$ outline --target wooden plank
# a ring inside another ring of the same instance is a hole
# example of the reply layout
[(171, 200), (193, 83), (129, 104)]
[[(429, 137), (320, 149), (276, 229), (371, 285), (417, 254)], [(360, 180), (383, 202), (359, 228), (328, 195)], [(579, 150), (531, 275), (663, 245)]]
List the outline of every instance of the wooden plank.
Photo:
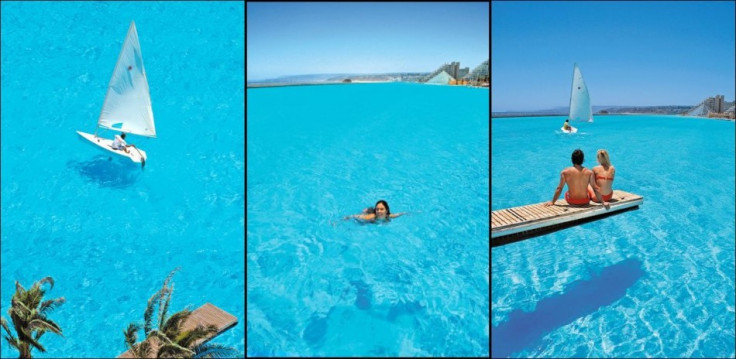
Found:
[(522, 215), (514, 211), (514, 208), (509, 208), (508, 210), (507, 208), (507, 212), (512, 214), (513, 215), (517, 218), (521, 220), (523, 222), (528, 220), (522, 216)]
[(530, 220), (538, 219), (539, 217), (530, 212), (525, 208), (527, 206), (523, 206), (514, 209), (515, 211), (525, 217), (526, 221), (532, 221)]
[(501, 226), (507, 223), (502, 220), (500, 216), (496, 213), (492, 213), (491, 217), (492, 219), (492, 226), (495, 227)]
[(506, 210), (503, 210), (495, 212), (499, 217), (502, 221), (506, 222), (507, 225), (517, 223), (520, 221), (515, 217), (509, 213), (506, 212)]
[(643, 203), (643, 197), (638, 195), (619, 190), (614, 190), (613, 197), (610, 202), (610, 209), (606, 210), (602, 204), (592, 202), (587, 205), (580, 206), (568, 204), (564, 199), (557, 201), (554, 206), (544, 207), (545, 202), (494, 211), (491, 217), (496, 217), (497, 221), (492, 221), (492, 239), (520, 232), (537, 229), (569, 222), (585, 218), (594, 217), (630, 208)]
[[(212, 335), (194, 342), (195, 346), (212, 339), (213, 338), (237, 324), (237, 318), (210, 303), (206, 303), (192, 312), (192, 313), (182, 325), (182, 331), (192, 330), (198, 325), (215, 325), (218, 330)], [(159, 340), (154, 337), (146, 339), (151, 345), (151, 354), (154, 356), (160, 345)], [(129, 349), (116, 358), (135, 358)], [(150, 357), (155, 359), (155, 356)]]
[(496, 220), (502, 224), (509, 224), (511, 223), (510, 220), (503, 215), (503, 210), (499, 211), (493, 211), (492, 213), (492, 217), (496, 218)]
[(524, 206), (519, 209), (528, 215), (525, 216), (529, 219), (537, 219), (542, 218), (547, 216), (549, 212), (540, 209), (536, 209), (533, 205), (531, 206)]

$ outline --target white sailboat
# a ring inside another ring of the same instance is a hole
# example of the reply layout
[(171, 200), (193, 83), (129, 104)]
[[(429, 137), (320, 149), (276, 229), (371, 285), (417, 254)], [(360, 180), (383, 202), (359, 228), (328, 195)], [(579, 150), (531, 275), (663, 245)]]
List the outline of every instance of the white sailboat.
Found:
[(593, 122), (592, 110), (589, 93), (581, 72), (576, 63), (575, 62), (573, 72), (573, 77), (569, 108), (569, 114), (568, 119), (571, 121)]
[(136, 147), (129, 147), (128, 151), (112, 149), (113, 140), (96, 136), (100, 127), (126, 133), (155, 138), (156, 134), (148, 85), (136, 29), (134, 22), (132, 20), (108, 86), (107, 92), (97, 124), (95, 134), (91, 134), (77, 131), (80, 136), (96, 146), (118, 155), (126, 157), (136, 163), (141, 163), (143, 167), (147, 158), (146, 152)]

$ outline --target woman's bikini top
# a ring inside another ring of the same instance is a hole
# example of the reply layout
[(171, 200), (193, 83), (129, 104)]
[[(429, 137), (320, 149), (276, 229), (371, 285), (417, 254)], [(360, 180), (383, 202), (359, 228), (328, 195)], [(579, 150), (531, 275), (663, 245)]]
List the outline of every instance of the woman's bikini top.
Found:
[(596, 174), (596, 179), (609, 180), (613, 181), (613, 177), (608, 177), (597, 175)]

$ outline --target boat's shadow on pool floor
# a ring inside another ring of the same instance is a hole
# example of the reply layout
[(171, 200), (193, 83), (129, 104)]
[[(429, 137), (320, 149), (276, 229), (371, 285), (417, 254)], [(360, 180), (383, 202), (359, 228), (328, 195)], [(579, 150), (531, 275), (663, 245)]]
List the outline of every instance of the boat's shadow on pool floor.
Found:
[(627, 289), (634, 285), (645, 273), (642, 269), (642, 262), (637, 259), (630, 258), (605, 268), (598, 273), (593, 273), (591, 278), (587, 280), (579, 280), (570, 284), (563, 293), (545, 298), (538, 302), (534, 311), (528, 313), (518, 309), (510, 313), (508, 320), (491, 329), (491, 347), (492, 357), (507, 357), (528, 347), (537, 342), (548, 333), (572, 322), (579, 318), (592, 314), (604, 306), (610, 305), (625, 296)]
[(89, 181), (97, 184), (102, 187), (120, 188), (123, 189), (135, 184), (140, 174), (142, 173), (140, 165), (123, 163), (119, 160), (103, 155), (99, 155), (88, 161), (71, 161), (67, 162), (67, 167), (76, 171)]

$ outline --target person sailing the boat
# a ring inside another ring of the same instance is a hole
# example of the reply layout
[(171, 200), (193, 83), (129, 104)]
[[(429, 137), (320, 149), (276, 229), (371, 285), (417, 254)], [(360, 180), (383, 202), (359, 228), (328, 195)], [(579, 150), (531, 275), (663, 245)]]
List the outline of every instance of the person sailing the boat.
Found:
[(126, 148), (129, 147), (135, 147), (135, 145), (133, 144), (128, 145), (125, 141), (126, 134), (125, 133), (121, 133), (121, 135), (116, 135), (111, 147), (115, 150), (122, 150), (126, 153), (130, 153), (130, 151)]
[(566, 120), (563, 125), (563, 129), (566, 131), (571, 131), (571, 127), (569, 123), (569, 119), (566, 119)]

